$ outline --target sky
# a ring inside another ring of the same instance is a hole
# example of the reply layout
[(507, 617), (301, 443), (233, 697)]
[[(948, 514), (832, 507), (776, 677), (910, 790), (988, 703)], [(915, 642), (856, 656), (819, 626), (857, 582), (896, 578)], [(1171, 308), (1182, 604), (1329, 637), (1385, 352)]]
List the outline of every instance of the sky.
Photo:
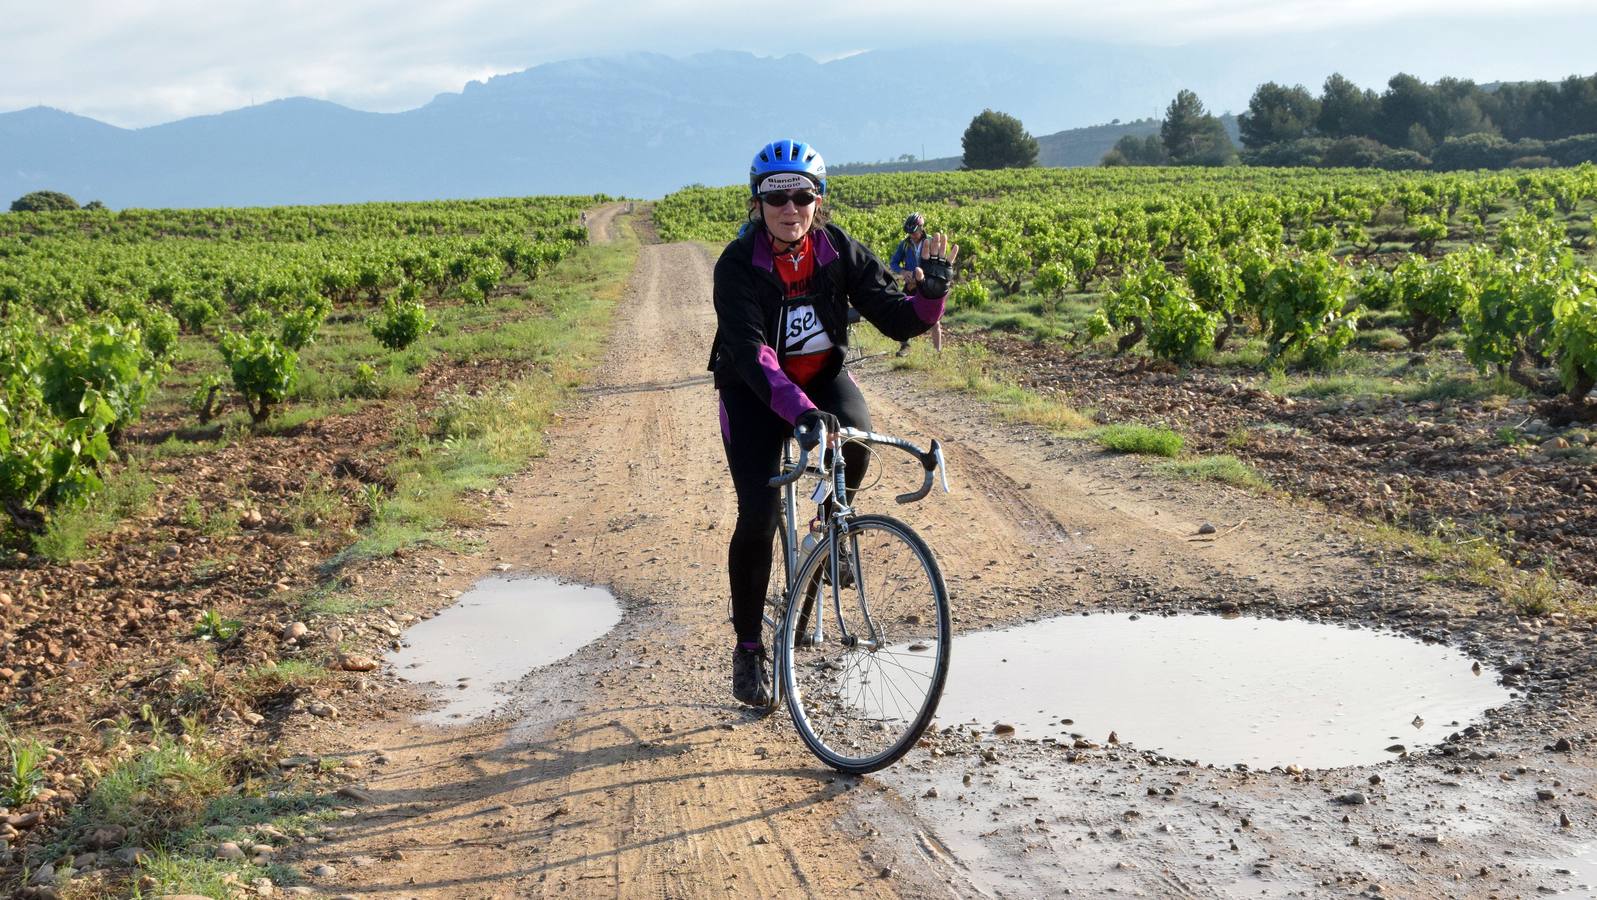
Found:
[(874, 48), (913, 46), (917, 41), (1059, 39), (1145, 46), (1170, 46), (1276, 36), (1304, 36), (1400, 22), (1423, 36), (1425, 22), (1444, 18), (1453, 29), (1478, 28), (1482, 36), (1504, 36), (1499, 51), (1446, 61), (1444, 48), (1423, 48), (1447, 73), (1476, 78), (1554, 78), (1597, 69), (1597, 0), (1085, 0), (981, 0), (979, 17), (968, 0), (920, 0), (911, 6), (874, 0), (804, 0), (790, 17), (782, 5), (726, 0), (686, 0), (668, 5), (649, 0), (609, 0), (604, 4), (551, 0), (0, 0), (0, 113), (43, 104), (125, 127), (144, 126), (298, 95), (324, 99), (362, 110), (392, 112), (421, 106), (438, 93), (460, 90), (464, 83), (559, 60), (637, 51), (682, 55), (711, 50), (747, 50), (763, 56), (801, 53), (824, 60)]

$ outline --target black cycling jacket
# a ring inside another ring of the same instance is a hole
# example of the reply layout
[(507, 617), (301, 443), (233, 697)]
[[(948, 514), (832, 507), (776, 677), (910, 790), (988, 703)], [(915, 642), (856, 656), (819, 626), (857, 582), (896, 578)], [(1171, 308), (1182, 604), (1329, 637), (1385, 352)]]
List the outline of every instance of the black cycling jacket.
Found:
[[(713, 298), (718, 323), (709, 363), (717, 389), (739, 379), (790, 424), (815, 404), (782, 372), (779, 353), (785, 295), (764, 228), (757, 226), (727, 245), (715, 266)], [(813, 232), (818, 300), (816, 307), (822, 326), (838, 349), (848, 346), (848, 312), (850, 304), (890, 339), (904, 341), (928, 331), (944, 314), (945, 298), (929, 299), (914, 293), (906, 296), (876, 256), (834, 224)]]

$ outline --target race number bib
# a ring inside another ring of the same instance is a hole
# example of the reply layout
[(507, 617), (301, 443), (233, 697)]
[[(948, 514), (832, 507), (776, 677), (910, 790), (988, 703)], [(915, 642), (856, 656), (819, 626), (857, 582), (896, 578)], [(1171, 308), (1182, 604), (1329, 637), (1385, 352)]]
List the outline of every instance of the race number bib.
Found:
[(804, 304), (789, 307), (786, 314), (786, 321), (783, 339), (784, 354), (789, 356), (809, 354), (831, 349), (834, 344), (822, 325), (813, 304)]

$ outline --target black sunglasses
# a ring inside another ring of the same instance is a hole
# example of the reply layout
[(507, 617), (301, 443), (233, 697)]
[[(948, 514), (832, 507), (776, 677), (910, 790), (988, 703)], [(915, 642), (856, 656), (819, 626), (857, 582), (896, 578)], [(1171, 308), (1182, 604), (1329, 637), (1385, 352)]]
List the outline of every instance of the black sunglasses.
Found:
[(773, 191), (760, 194), (761, 199), (765, 204), (774, 208), (779, 208), (784, 206), (790, 201), (799, 207), (809, 206), (816, 201), (818, 195), (810, 190), (800, 190), (792, 191)]

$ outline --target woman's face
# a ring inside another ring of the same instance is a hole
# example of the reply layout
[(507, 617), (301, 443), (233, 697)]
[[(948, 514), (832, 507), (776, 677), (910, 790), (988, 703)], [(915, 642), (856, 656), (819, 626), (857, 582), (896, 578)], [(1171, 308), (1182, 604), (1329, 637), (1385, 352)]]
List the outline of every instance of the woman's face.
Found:
[[(824, 199), (807, 188), (797, 191), (773, 192), (787, 201), (780, 206), (774, 206), (766, 201), (770, 195), (762, 196), (760, 204), (766, 228), (776, 239), (790, 243), (799, 240), (810, 228), (817, 210)], [(801, 206), (791, 198), (794, 193), (815, 197), (814, 201)]]

